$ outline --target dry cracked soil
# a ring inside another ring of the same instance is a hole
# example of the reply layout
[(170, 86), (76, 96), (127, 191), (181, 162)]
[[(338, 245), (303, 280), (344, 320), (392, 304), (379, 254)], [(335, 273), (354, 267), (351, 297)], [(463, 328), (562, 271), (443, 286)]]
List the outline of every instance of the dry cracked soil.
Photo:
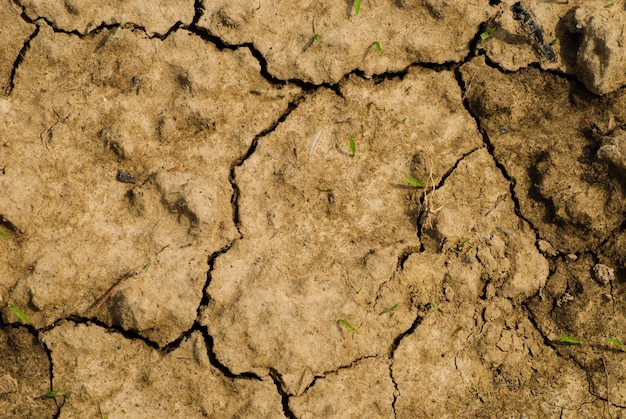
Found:
[(0, 0), (0, 413), (6, 418), (152, 418), (156, 417), (323, 418), (535, 418), (626, 418), (626, 121), (626, 8), (624, 1), (350, 0), (285, 1), (201, 0), (154, 1)]

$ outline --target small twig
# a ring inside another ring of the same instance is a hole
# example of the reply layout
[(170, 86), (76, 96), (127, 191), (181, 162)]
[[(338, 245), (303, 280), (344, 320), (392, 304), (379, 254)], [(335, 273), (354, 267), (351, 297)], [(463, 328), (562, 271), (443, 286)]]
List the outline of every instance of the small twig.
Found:
[(136, 276), (140, 273), (140, 270), (144, 269), (149, 266), (150, 262), (140, 265), (134, 268), (123, 275), (100, 297), (95, 303), (86, 310), (84, 314), (86, 314), (93, 310), (96, 310), (106, 302), (117, 288), (126, 280), (131, 277)]

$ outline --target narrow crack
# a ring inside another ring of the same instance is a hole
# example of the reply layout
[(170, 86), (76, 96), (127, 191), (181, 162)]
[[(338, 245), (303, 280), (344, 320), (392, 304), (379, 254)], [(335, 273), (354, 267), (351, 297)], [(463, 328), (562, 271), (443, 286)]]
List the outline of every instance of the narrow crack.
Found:
[(213, 366), (221, 372), (225, 377), (233, 379), (243, 379), (250, 380), (263, 381), (257, 374), (250, 372), (244, 372), (239, 374), (235, 374), (231, 372), (229, 368), (219, 361), (213, 349), (214, 347), (214, 341), (213, 337), (209, 333), (207, 327), (202, 326), (198, 328), (202, 334), (206, 344), (208, 357), (211, 364)]
[(420, 196), (419, 201), (421, 209), (417, 212), (416, 220), (417, 236), (419, 239), (421, 244), (420, 248), (420, 252), (424, 252), (425, 248), (423, 244), (423, 237), (424, 223), (421, 221), (424, 216), (430, 209), (426, 207), (425, 202), (427, 196), (442, 188), (447, 180), (458, 167), (460, 163), (473, 153), (481, 148), (475, 148), (463, 154), (441, 177), (440, 181), (435, 185), (431, 185), (427, 186), (428, 191), (425, 190)]
[[(522, 213), (520, 201), (515, 191), (516, 181), (509, 173), (505, 165), (499, 161), (495, 154), (495, 148), (489, 137), (488, 133), (482, 124), (481, 118), (473, 112), (472, 108), (469, 103), (469, 99), (465, 96), (466, 90), (466, 86), (459, 69), (456, 69), (454, 73), (463, 95), (463, 103), (465, 108), (468, 113), (475, 121), (483, 140), (484, 144), (494, 161), (496, 166), (509, 184), (509, 192), (514, 204), (514, 211), (517, 217), (524, 221), (532, 228), (535, 233), (535, 237), (542, 238), (538, 228)], [(538, 251), (540, 251), (536, 241), (535, 245)]]
[(294, 414), (289, 406), (290, 395), (284, 391), (285, 386), (284, 382), (280, 373), (271, 367), (269, 374), (273, 381), (281, 398), (282, 406), (285, 417), (292, 419), (297, 419), (296, 415)]
[(242, 236), (240, 229), (239, 202), (240, 190), (236, 180), (236, 168), (242, 166), (247, 159), (255, 152), (259, 140), (274, 131), (299, 105), (305, 98), (306, 95), (300, 95), (293, 101), (289, 103), (287, 109), (272, 125), (255, 136), (250, 145), (247, 151), (230, 165), (229, 182), (233, 190), (233, 193), (231, 197), (231, 202), (233, 217), (233, 222), (241, 238)]
[(307, 393), (310, 388), (314, 387), (318, 379), (324, 379), (330, 375), (337, 374), (343, 370), (352, 368), (360, 362), (367, 359), (379, 359), (379, 355), (365, 355), (350, 362), (350, 364), (345, 365), (341, 365), (335, 369), (329, 371), (325, 371), (320, 375), (314, 376), (310, 383), (307, 385), (303, 391), (303, 394)]
[(15, 80), (16, 73), (20, 65), (23, 61), (27, 52), (30, 48), (31, 41), (37, 36), (40, 30), (40, 26), (37, 25), (35, 29), (31, 35), (27, 38), (19, 52), (12, 66), (9, 78), (9, 83), (4, 92), (7, 96), (11, 94), (15, 86), (14, 80)]
[(392, 405), (391, 405), (394, 416), (394, 418), (397, 418), (397, 415), (396, 404), (400, 395), (398, 384), (395, 379), (393, 372), (393, 360), (390, 356), (388, 362), (389, 373), (390, 381), (391, 379), (394, 388), (393, 395)]
[(156, 350), (162, 350), (157, 343), (142, 335), (139, 331), (123, 329), (121, 326), (113, 324), (108, 324), (96, 318), (92, 318), (76, 315), (71, 315), (64, 318), (56, 320), (55, 322), (41, 329), (40, 332), (46, 332), (52, 330), (61, 322), (66, 321), (76, 324), (83, 324), (87, 326), (94, 325), (101, 327), (110, 333), (117, 333), (130, 340), (139, 340), (149, 347)]
[[(412, 334), (416, 329), (420, 325), (425, 316), (417, 315), (410, 327), (405, 331), (396, 336), (393, 341), (389, 349), (389, 359), (393, 359), (395, 355), (395, 352), (404, 338)], [(422, 310), (417, 310), (420, 311)]]
[[(54, 365), (52, 357), (52, 352), (39, 336), (39, 332), (37, 332), (36, 335), (38, 341), (44, 349), (49, 361), (50, 368), (49, 369), (49, 391), (55, 391), (54, 384)], [(60, 404), (58, 403), (55, 396), (54, 400), (57, 407), (57, 410), (52, 417), (54, 419), (58, 419), (61, 414), (61, 410), (65, 402), (65, 396)]]

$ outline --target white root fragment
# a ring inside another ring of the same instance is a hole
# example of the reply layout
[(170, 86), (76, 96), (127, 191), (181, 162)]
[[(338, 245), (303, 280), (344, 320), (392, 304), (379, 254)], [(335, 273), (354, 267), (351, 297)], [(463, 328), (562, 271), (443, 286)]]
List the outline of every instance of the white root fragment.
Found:
[(321, 130), (316, 133), (311, 142), (308, 153), (309, 156), (313, 155), (314, 152), (317, 146), (323, 132), (322, 130)]

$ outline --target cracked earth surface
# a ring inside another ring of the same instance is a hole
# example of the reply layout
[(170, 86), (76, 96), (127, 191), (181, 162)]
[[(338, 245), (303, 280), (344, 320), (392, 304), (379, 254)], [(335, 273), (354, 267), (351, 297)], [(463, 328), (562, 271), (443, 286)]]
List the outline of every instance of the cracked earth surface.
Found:
[[(0, 409), (6, 417), (113, 418), (125, 417), (394, 418), (433, 417), (623, 417), (626, 413), (626, 312), (626, 179), (626, 55), (623, 42), (626, 8), (622, 1), (413, 1), (359, 2), (314, 2), (174, 1), (166, 3), (0, 0), (0, 310)], [(406, 182), (406, 177), (421, 180), (423, 188)]]

